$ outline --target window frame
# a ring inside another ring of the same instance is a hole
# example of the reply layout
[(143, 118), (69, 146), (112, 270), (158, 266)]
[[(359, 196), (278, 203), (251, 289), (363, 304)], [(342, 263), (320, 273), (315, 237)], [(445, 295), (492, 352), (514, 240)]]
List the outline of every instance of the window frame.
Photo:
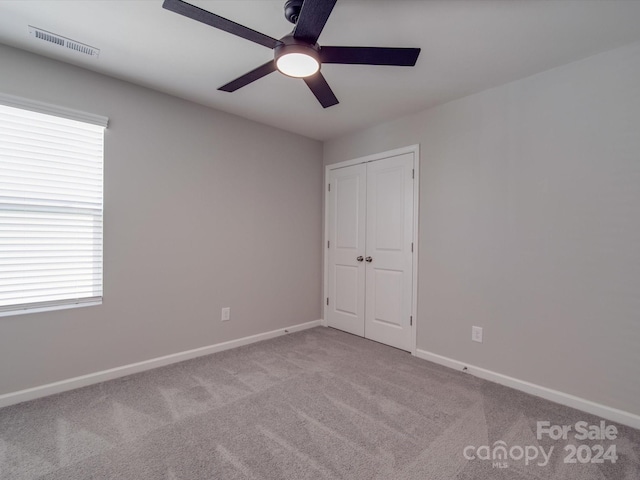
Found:
[[(100, 296), (73, 298), (70, 294), (69, 298), (28, 303), (24, 302), (19, 304), (7, 305), (0, 307), (0, 317), (51, 311), (74, 308), (99, 305), (103, 303), (104, 289), (104, 173), (106, 131), (108, 124), (108, 117), (93, 114), (7, 94), (0, 93), (0, 105), (88, 124), (102, 128), (100, 146), (100, 222), (101, 229), (100, 234)], [(23, 209), (27, 212), (33, 214), (38, 212), (37, 207)], [(67, 209), (66, 214), (73, 214), (72, 207), (61, 207), (61, 210)]]

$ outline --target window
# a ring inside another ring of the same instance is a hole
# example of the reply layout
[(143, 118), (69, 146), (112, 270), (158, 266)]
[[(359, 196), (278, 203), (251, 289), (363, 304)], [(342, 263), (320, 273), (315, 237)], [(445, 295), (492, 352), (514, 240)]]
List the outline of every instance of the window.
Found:
[(37, 311), (98, 303), (102, 302), (103, 251), (103, 140), (107, 119), (0, 94), (0, 315)]

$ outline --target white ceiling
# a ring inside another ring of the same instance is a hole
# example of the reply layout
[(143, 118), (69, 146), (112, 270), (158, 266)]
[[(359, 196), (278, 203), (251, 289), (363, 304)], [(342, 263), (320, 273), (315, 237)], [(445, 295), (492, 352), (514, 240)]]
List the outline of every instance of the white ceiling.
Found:
[[(216, 88), (273, 58), (271, 50), (163, 9), (161, 0), (1, 0), (0, 5), (0, 42), (172, 94), (180, 97), (313, 138), (325, 140), (542, 71), (622, 45), (640, 41), (640, 0), (339, 0), (318, 42), (323, 45), (422, 47), (416, 67), (326, 65), (321, 69), (341, 103), (324, 110), (302, 81), (286, 77), (276, 72), (234, 93), (219, 92)], [(284, 0), (191, 0), (193, 4), (279, 39), (294, 27), (283, 17)], [(28, 24), (101, 49), (100, 57), (96, 59), (29, 37)]]

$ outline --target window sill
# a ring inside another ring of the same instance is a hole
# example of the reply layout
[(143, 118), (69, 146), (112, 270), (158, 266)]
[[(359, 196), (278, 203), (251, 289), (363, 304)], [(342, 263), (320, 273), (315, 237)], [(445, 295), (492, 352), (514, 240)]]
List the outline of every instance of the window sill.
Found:
[(0, 311), (0, 317), (6, 317), (26, 314), (47, 312), (93, 306), (101, 305), (103, 303), (101, 298), (100, 300), (93, 300), (85, 302), (81, 302), (64, 304), (28, 307), (18, 309), (14, 310)]

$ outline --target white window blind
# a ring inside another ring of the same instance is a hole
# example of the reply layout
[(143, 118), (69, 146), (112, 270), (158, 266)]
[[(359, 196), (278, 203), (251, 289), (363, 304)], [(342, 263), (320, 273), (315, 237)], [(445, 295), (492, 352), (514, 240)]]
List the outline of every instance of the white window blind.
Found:
[(32, 309), (57, 308), (76, 304), (100, 302), (102, 298), (103, 222), (103, 150), (104, 126), (71, 119), (7, 105), (0, 103), (0, 314), (9, 314)]

